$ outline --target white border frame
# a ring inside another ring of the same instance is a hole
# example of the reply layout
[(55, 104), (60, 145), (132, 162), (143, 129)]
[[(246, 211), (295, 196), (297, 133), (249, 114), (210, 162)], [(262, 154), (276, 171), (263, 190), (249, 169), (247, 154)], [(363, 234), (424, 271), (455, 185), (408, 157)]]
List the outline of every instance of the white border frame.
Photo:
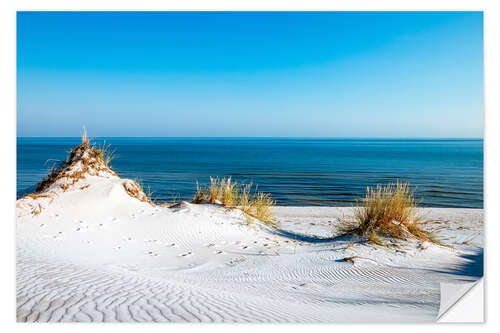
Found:
[[(42, 2), (31, 0), (20, 0), (16, 2), (5, 2), (1, 4), (0, 18), (2, 40), (4, 47), (0, 53), (2, 70), (1, 81), (2, 102), (0, 129), (2, 148), (5, 157), (0, 165), (3, 178), (1, 195), (2, 229), (1, 251), (3, 268), (0, 285), (2, 289), (0, 307), (0, 314), (2, 321), (2, 328), (24, 331), (36, 329), (54, 332), (73, 330), (82, 332), (88, 330), (118, 330), (125, 332), (141, 329), (161, 331), (173, 329), (177, 330), (232, 331), (277, 330), (296, 331), (308, 329), (308, 325), (201, 325), (191, 324), (179, 325), (97, 324), (90, 327), (84, 324), (19, 324), (15, 322), (15, 201), (16, 106), (16, 10), (368, 10), (484, 10), (485, 40), (485, 112), (484, 116), (485, 160), (485, 216), (486, 254), (485, 285), (489, 296), (485, 299), (492, 302), (498, 293), (498, 283), (488, 283), (488, 281), (499, 281), (497, 277), (499, 269), (493, 260), (489, 265), (489, 258), (495, 258), (499, 242), (493, 238), (500, 233), (500, 216), (498, 208), (500, 199), (499, 150), (500, 123), (499, 86), (499, 53), (500, 14), (497, 1), (477, 0), (428, 0), (412, 1), (380, 0), (376, 2), (367, 0), (336, 1), (314, 0), (303, 1), (291, 0), (286, 1), (268, 0), (239, 1), (219, 0), (204, 1), (200, 0), (182, 1), (134, 1), (78, 0), (70, 2), (59, 0), (46, 0)], [(486, 325), (458, 325), (454, 324), (424, 325), (370, 325), (312, 325), (311, 329), (328, 332), (336, 330), (402, 331), (436, 330), (471, 331), (498, 326), (497, 311), (491, 303), (487, 302), (485, 315)]]

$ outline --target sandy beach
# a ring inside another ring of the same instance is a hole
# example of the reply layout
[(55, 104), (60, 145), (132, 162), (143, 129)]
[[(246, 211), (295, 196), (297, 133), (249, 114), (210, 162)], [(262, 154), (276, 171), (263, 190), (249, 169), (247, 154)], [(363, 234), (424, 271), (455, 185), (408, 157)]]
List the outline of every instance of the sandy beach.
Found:
[[(435, 321), (440, 308), (440, 283), (459, 283), (476, 280), (482, 275), (483, 209), (426, 209), (427, 217), (433, 222), (428, 225), (448, 247), (415, 240), (393, 242), (395, 246), (378, 246), (348, 237), (337, 238), (338, 217), (350, 214), (352, 208), (320, 207), (273, 207), (279, 227), (273, 228), (254, 219), (250, 222), (241, 211), (211, 204), (196, 204), (182, 202), (172, 207), (155, 205), (130, 195), (130, 189), (136, 183), (119, 177), (98, 162), (80, 178), (72, 181), (68, 178), (59, 178), (42, 193), (19, 199), (16, 204), (17, 222), (17, 320), (21, 322), (81, 321), (90, 322), (408, 322)], [(76, 162), (73, 172), (82, 167)]]

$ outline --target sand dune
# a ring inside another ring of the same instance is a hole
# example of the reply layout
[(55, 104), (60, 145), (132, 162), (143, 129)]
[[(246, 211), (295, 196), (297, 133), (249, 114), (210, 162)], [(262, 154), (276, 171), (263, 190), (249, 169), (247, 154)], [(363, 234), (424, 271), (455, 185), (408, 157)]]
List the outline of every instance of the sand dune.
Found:
[(21, 198), (17, 203), (17, 321), (24, 321), (225, 322), (288, 322), (433, 321), (439, 312), (440, 282), (457, 282), (477, 279), (481, 268), (478, 263), (481, 257), (483, 211), (468, 209), (431, 209), (429, 217), (436, 222), (431, 225), (452, 248), (414, 241), (400, 243), (398, 248), (388, 248), (360, 243), (347, 238), (333, 239), (336, 217), (342, 213), (349, 214), (349, 208), (307, 207), (278, 207), (274, 209), (280, 228), (274, 229), (254, 220), (250, 225), (241, 211), (208, 204), (197, 205), (184, 202), (172, 208), (156, 206), (130, 195), (126, 189), (130, 182), (103, 168), (101, 172), (86, 175), (70, 186), (61, 188), (60, 183), (68, 184), (69, 179), (58, 179), (39, 196)]

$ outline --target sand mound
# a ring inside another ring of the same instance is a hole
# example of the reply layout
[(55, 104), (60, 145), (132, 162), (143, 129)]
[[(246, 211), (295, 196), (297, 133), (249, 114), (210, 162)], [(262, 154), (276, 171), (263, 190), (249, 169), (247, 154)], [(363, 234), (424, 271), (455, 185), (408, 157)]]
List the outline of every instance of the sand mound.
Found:
[(128, 179), (122, 180), (119, 177), (108, 165), (104, 159), (105, 151), (100, 149), (88, 141), (84, 141), (83, 143), (73, 148), (70, 152), (68, 158), (52, 168), (48, 176), (37, 185), (34, 192), (29, 194), (18, 200), (16, 207), (24, 211), (38, 215), (65, 192), (84, 191), (94, 187), (98, 187), (103, 185), (110, 181), (114, 184), (108, 192), (110, 197), (114, 197), (123, 198), (125, 194), (142, 202), (146, 202), (153, 205), (153, 203), (144, 192), (140, 185), (136, 182)]
[(87, 141), (71, 149), (68, 159), (53, 167), (47, 178), (40, 182), (34, 192), (39, 193), (47, 191), (57, 186), (65, 191), (73, 187), (82, 180), (90, 176), (117, 177), (116, 173), (110, 169), (103, 159), (103, 152)]

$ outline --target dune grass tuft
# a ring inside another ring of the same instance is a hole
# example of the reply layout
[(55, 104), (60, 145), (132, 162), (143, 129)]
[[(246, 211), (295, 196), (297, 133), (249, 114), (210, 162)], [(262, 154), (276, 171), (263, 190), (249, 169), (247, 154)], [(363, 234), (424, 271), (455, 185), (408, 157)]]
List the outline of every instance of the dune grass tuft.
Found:
[(197, 181), (197, 187), (195, 195), (192, 201), (195, 203), (207, 202), (212, 203), (217, 203), (227, 207), (241, 209), (247, 216), (247, 222), (250, 223), (252, 217), (277, 228), (277, 224), (273, 220), (273, 216), (271, 208), (275, 203), (268, 193), (259, 192), (257, 187), (252, 192), (252, 184), (242, 184), (232, 181), (231, 177), (226, 178), (210, 177), (210, 184), (206, 186), (200, 186)]
[(103, 161), (105, 165), (109, 167), (110, 162), (115, 158), (115, 150), (111, 149), (111, 145), (104, 142), (103, 145), (95, 145), (95, 143), (92, 147), (96, 152), (98, 157)]
[[(116, 175), (109, 167), (109, 162), (112, 160), (114, 151), (111, 150), (109, 145), (98, 146), (87, 137), (85, 128), (82, 135), (82, 143), (71, 150), (65, 161), (57, 161), (49, 170), (49, 174), (45, 179), (38, 183), (34, 193), (40, 193), (46, 190), (55, 183), (58, 179), (67, 178), (66, 182), (60, 184), (60, 187), (65, 191), (75, 184), (79, 181), (85, 178), (88, 174), (97, 175), (101, 172), (105, 172)], [(76, 168), (72, 167), (79, 164)]]
[(357, 201), (355, 206), (353, 207), (354, 219), (350, 220), (345, 218), (341, 218), (341, 230), (345, 234), (352, 234), (364, 237), (369, 241), (381, 245), (387, 245), (381, 240), (381, 236), (404, 240), (412, 238), (416, 238), (423, 241), (428, 241), (439, 244), (432, 233), (427, 231), (422, 228), (428, 222), (418, 209), (419, 203), (415, 199), (413, 190), (411, 190), (409, 183), (404, 183), (397, 181), (396, 184), (392, 183), (385, 186), (378, 185), (375, 189), (367, 186), (367, 193), (362, 201)]
[(82, 144), (89, 144), (89, 140), (87, 136), (87, 131), (85, 127), (86, 126), (83, 126), (81, 138)]

